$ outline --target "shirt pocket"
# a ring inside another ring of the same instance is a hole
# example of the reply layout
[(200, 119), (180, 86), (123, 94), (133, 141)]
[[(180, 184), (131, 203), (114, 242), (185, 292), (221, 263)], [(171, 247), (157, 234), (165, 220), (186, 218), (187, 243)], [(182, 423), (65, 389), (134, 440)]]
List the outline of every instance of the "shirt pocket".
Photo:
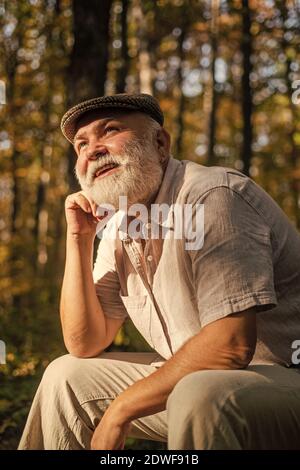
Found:
[(151, 332), (150, 328), (151, 322), (151, 308), (149, 300), (147, 295), (132, 296), (124, 296), (120, 295), (120, 296), (129, 316), (134, 324), (138, 330), (153, 349), (154, 348), (154, 344), (151, 337)]

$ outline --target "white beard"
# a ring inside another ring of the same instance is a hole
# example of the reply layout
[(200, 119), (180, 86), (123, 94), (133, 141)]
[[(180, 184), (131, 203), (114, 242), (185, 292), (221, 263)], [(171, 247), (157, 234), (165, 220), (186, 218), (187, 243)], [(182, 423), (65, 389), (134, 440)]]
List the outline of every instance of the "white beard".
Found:
[[(85, 175), (79, 175), (76, 168), (75, 173), (82, 189), (97, 205), (109, 204), (113, 206), (117, 212), (119, 208), (119, 196), (127, 196), (127, 201), (128, 207), (137, 202), (147, 204), (154, 196), (158, 192), (163, 176), (163, 169), (159, 161), (158, 155), (151, 141), (150, 135), (146, 137), (143, 143), (137, 139), (130, 142), (125, 146), (122, 154), (116, 155), (109, 154), (89, 163), (87, 171)], [(99, 179), (94, 179), (95, 171), (105, 163), (116, 163), (120, 165), (119, 169), (116, 172)]]

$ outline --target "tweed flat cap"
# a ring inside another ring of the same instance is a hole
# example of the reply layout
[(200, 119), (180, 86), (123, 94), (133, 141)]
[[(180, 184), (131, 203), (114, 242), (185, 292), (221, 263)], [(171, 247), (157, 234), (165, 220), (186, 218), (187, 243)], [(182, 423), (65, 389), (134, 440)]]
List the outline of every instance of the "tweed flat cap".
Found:
[(61, 122), (61, 129), (64, 136), (72, 143), (76, 132), (76, 124), (79, 118), (85, 114), (93, 110), (114, 108), (121, 109), (125, 109), (139, 111), (147, 114), (161, 125), (163, 125), (164, 119), (163, 113), (157, 100), (152, 96), (148, 94), (131, 94), (124, 93), (107, 96), (103, 96), (94, 98), (80, 103), (70, 108), (63, 116)]

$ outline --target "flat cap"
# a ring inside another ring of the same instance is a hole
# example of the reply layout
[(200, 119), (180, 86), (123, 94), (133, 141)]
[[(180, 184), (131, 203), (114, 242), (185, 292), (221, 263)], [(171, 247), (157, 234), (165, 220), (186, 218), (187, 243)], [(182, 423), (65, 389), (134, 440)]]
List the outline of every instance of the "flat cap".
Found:
[(157, 100), (152, 96), (148, 94), (131, 94), (123, 93), (107, 96), (103, 96), (94, 98), (80, 103), (70, 108), (63, 116), (61, 122), (61, 129), (64, 136), (72, 143), (76, 132), (76, 124), (79, 118), (80, 118), (85, 114), (93, 110), (102, 109), (107, 109), (112, 108), (133, 110), (146, 113), (161, 125), (163, 125), (164, 119), (163, 113)]

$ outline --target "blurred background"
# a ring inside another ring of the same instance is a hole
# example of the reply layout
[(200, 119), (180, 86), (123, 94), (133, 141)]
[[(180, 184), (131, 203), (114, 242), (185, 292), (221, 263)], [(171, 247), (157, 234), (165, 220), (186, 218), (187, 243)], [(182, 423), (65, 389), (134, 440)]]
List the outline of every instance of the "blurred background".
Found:
[[(172, 153), (177, 159), (189, 159), (201, 164), (233, 167), (249, 175), (272, 195), (295, 225), (300, 228), (300, 2), (267, 0), (190, 0), (72, 0), (0, 0), (0, 317), (0, 339), (6, 343), (6, 364), (0, 365), (0, 449), (16, 448), (32, 398), (44, 369), (52, 359), (65, 353), (60, 329), (58, 304), (64, 266), (65, 246), (64, 200), (67, 194), (78, 190), (74, 176), (75, 156), (59, 130), (60, 117), (70, 105), (95, 96), (126, 91), (152, 93), (159, 99), (166, 118), (166, 128), (173, 134)], [(152, 350), (128, 322), (118, 335), (110, 350)], [(162, 444), (129, 440), (126, 447), (143, 449), (162, 448)]]

